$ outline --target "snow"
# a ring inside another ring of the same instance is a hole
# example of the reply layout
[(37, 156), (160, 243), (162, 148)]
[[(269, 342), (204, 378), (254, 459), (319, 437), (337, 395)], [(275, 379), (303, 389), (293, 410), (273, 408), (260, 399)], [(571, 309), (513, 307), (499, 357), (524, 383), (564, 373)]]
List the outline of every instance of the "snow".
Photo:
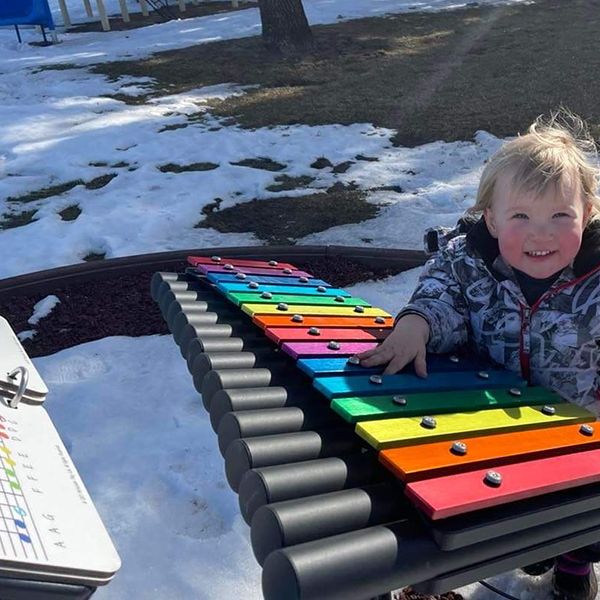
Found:
[[(363, 190), (398, 185), (399, 192), (368, 191), (369, 201), (383, 206), (380, 215), (372, 220), (312, 234), (298, 240), (302, 244), (370, 244), (381, 247), (420, 248), (424, 229), (433, 224), (450, 225), (472, 203), (482, 165), (503, 141), (481, 131), (473, 139), (452, 143), (436, 142), (412, 149), (391, 146), (392, 131), (367, 124), (281, 127), (247, 130), (221, 124), (206, 111), (208, 99), (246, 92), (233, 82), (164, 97), (135, 107), (106, 97), (110, 94), (140, 95), (152, 80), (128, 77), (113, 82), (84, 68), (93, 63), (144, 57), (158, 51), (259, 34), (259, 10), (253, 9), (170, 22), (124, 32), (60, 34), (61, 44), (43, 48), (17, 44), (12, 29), (0, 29), (0, 215), (36, 210), (33, 223), (0, 231), (0, 256), (0, 278), (80, 262), (88, 253), (105, 253), (107, 258), (183, 248), (261, 244), (252, 234), (223, 234), (210, 229), (196, 229), (203, 207), (219, 196), (225, 207), (257, 198), (278, 198), (278, 193), (264, 189), (273, 182), (273, 173), (230, 164), (248, 157), (267, 157), (285, 164), (284, 175), (305, 175), (314, 160), (324, 155), (335, 163), (355, 161), (345, 174), (311, 170), (316, 177), (309, 192), (353, 181)], [(260, 570), (251, 553), (248, 528), (240, 517), (235, 496), (224, 481), (223, 464), (212, 428), (178, 350), (170, 337), (152, 336), (141, 338), (109, 338), (72, 348), (34, 361), (51, 392), (45, 405), (63, 438), (121, 555), (123, 566), (112, 583), (96, 592), (97, 599), (154, 598), (192, 599), (260, 598)], [(449, 0), (303, 0), (311, 24), (415, 11), (450, 10), (468, 4)], [(392, 312), (407, 300), (420, 270), (414, 269), (383, 281), (359, 283), (348, 290)], [(492, 579), (501, 588), (524, 599), (550, 597), (548, 577), (533, 579), (514, 572)], [(34, 191), (70, 182), (82, 182), (62, 194), (23, 203), (13, 200)], [(218, 167), (206, 172), (164, 173), (158, 168), (168, 163), (185, 164), (213, 161)], [(29, 324), (34, 325), (55, 307), (55, 296), (38, 303)], [(469, 599), (485, 600), (497, 596), (475, 585), (459, 590)], [(104, 188), (89, 190), (83, 184), (106, 174), (117, 174)], [(82, 212), (75, 221), (63, 221), (57, 213), (77, 204)], [(82, 2), (68, 1), (73, 22), (85, 20)], [(205, 117), (192, 127), (170, 129), (185, 122), (189, 114)], [(118, 0), (105, 0), (110, 13), (118, 13)], [(57, 0), (49, 0), (57, 22), (61, 21)], [(23, 33), (26, 40), (39, 40), (39, 34), (29, 29)], [(39, 70), (48, 65), (74, 66), (63, 70)], [(359, 154), (378, 158), (376, 162), (355, 160)], [(34, 335), (34, 328), (20, 336)]]
[[(27, 322), (31, 325), (37, 325), (42, 318), (44, 318), (50, 314), (54, 308), (60, 301), (56, 295), (49, 295), (35, 304), (33, 308), (33, 313)], [(32, 339), (37, 333), (37, 329), (29, 329), (17, 333), (19, 340), (23, 341), (27, 339)]]
[(34, 325), (38, 324), (40, 320), (48, 316), (60, 301), (56, 295), (48, 295), (34, 305), (33, 310), (34, 311), (32, 315), (28, 320), (28, 324)]
[(236, 497), (223, 478), (223, 460), (215, 443), (215, 435), (178, 349), (169, 336), (152, 336), (141, 338), (113, 337), (72, 348), (34, 362), (51, 392), (45, 406), (91, 494), (122, 559), (123, 566), (113, 581), (94, 595), (100, 599), (151, 598), (205, 599), (212, 598), (259, 598), (260, 570), (249, 548), (248, 528), (240, 515)]

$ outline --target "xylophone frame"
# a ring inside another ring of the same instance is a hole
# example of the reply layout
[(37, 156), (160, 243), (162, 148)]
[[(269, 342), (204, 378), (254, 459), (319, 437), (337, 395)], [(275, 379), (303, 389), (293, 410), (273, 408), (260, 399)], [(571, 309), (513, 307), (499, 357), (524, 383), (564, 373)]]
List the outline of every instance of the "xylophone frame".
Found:
[[(498, 508), (491, 539), (473, 538), (472, 543), (449, 551), (440, 548), (421, 520), (420, 514), (405, 502), (396, 480), (374, 460), (374, 452), (360, 442), (345, 422), (325, 419), (315, 410), (314, 393), (299, 370), (290, 368), (278, 353), (256, 337), (256, 326), (244, 315), (235, 313), (228, 302), (190, 273), (156, 273), (151, 290), (179, 344), (219, 439), (229, 484), (239, 495), (241, 513), (250, 525), (254, 552), (263, 569), (263, 593), (267, 600), (292, 599), (362, 600), (384, 596), (390, 591), (409, 585), (425, 593), (440, 593), (595, 542), (600, 538), (600, 484), (587, 485), (583, 501), (571, 491), (560, 492), (547, 507), (542, 499), (522, 506), (520, 521), (511, 520), (510, 510)], [(580, 502), (579, 514), (571, 514), (572, 502)]]

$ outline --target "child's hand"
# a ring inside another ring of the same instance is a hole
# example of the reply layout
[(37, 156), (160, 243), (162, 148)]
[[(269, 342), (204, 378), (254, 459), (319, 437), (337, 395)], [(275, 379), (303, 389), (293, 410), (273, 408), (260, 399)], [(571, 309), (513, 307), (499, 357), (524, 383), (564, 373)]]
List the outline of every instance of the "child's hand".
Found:
[(393, 374), (398, 372), (413, 360), (416, 374), (422, 377), (427, 377), (426, 358), (426, 345), (429, 338), (429, 326), (426, 320), (417, 314), (409, 314), (399, 319), (392, 333), (376, 348), (357, 354), (362, 366), (369, 367), (389, 363), (382, 374)]

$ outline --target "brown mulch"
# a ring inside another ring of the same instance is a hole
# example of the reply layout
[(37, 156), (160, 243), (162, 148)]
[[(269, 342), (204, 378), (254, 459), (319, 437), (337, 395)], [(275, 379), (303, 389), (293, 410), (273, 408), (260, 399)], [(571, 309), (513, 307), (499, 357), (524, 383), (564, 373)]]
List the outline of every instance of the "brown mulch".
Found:
[[(24, 341), (23, 345), (30, 357), (48, 355), (63, 349), (109, 336), (137, 336), (169, 333), (156, 303), (150, 297), (150, 282), (155, 270), (151, 271), (140, 271), (135, 274), (108, 278), (101, 280), (59, 287), (48, 293), (24, 296), (3, 297), (0, 293), (0, 314), (8, 320), (15, 332), (34, 329), (38, 332), (33, 339)], [(357, 262), (340, 257), (332, 258), (316, 258), (304, 262), (294, 261), (295, 265), (310, 272), (316, 277), (324, 279), (336, 287), (345, 287), (364, 280), (380, 278), (395, 274), (397, 270), (367, 267)], [(33, 312), (34, 305), (52, 292), (61, 301), (47, 317), (42, 319), (34, 326), (27, 323)], [(178, 270), (182, 271), (187, 266), (183, 262)]]
[(408, 587), (393, 594), (393, 600), (464, 600), (463, 596), (455, 592), (450, 592), (439, 595), (422, 595)]

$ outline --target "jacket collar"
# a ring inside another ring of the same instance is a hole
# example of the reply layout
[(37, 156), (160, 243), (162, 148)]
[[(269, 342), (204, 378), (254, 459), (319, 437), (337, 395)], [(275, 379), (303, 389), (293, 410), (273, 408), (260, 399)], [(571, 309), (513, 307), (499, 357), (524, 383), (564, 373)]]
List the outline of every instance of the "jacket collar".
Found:
[[(466, 231), (466, 243), (467, 251), (480, 257), (491, 271), (500, 279), (506, 278), (507, 274), (504, 269), (498, 269), (499, 262), (503, 263), (499, 257), (499, 249), (497, 240), (490, 233), (484, 219), (462, 218), (460, 224), (461, 228)], [(600, 218), (590, 222), (584, 230), (581, 247), (573, 263), (573, 272), (576, 277), (582, 276), (600, 265)]]

